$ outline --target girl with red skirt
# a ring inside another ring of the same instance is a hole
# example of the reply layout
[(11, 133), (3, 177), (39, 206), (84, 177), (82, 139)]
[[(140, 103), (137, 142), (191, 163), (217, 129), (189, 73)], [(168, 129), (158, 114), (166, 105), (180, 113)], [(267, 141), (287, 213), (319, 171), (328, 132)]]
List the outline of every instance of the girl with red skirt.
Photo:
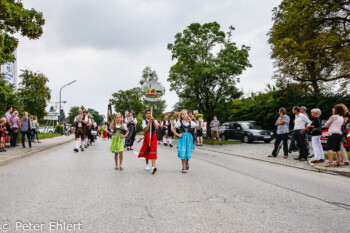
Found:
[[(152, 160), (152, 174), (154, 174), (157, 170), (156, 165), (155, 167), (155, 162), (157, 158), (157, 138), (156, 133), (155, 131), (159, 128), (158, 123), (152, 116), (151, 114), (151, 110), (146, 110), (145, 113), (146, 118), (147, 119), (142, 122), (142, 126), (145, 132), (143, 144), (141, 148), (140, 152), (138, 156), (140, 158), (142, 157), (146, 159), (146, 168), (145, 168), (148, 172), (150, 169), (149, 164), (149, 160)], [(151, 143), (150, 140), (150, 128), (151, 130)]]

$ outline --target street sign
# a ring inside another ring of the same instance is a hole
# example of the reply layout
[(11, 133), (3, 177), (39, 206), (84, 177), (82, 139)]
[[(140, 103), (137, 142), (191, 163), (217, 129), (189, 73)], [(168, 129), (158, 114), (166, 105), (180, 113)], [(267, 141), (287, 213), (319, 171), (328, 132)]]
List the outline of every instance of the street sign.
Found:
[(56, 120), (57, 121), (58, 120), (58, 116), (56, 115), (48, 115), (50, 116), (46, 116), (45, 115), (44, 120)]

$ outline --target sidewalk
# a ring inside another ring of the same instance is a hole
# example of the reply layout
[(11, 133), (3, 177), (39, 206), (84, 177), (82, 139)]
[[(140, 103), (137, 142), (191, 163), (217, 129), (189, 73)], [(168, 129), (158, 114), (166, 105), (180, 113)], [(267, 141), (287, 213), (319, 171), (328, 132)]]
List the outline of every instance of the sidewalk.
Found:
[(24, 158), (26, 157), (34, 154), (60, 145), (74, 140), (74, 136), (61, 136), (57, 137), (51, 138), (41, 140), (41, 143), (32, 143), (32, 148), (28, 149), (28, 145), (27, 141), (26, 144), (27, 148), (23, 149), (21, 143), (17, 143), (20, 145), (18, 147), (14, 148), (4, 148), (8, 151), (6, 152), (1, 152), (0, 155), (0, 166), (5, 165), (15, 160)]
[(307, 170), (323, 172), (342, 175), (350, 177), (350, 166), (346, 166), (342, 168), (327, 168), (320, 164), (314, 167), (314, 164), (310, 163), (311, 159), (307, 160), (310, 162), (302, 162), (293, 159), (299, 155), (294, 152), (290, 154), (288, 159), (283, 159), (283, 151), (275, 158), (274, 157), (270, 158), (267, 156), (272, 153), (273, 147), (273, 143), (261, 143), (257, 142), (250, 144), (239, 144), (221, 145), (223, 146), (215, 145), (204, 145), (201, 147), (196, 147), (196, 150), (204, 150), (217, 152), (225, 154), (231, 155), (258, 160), (281, 165)]

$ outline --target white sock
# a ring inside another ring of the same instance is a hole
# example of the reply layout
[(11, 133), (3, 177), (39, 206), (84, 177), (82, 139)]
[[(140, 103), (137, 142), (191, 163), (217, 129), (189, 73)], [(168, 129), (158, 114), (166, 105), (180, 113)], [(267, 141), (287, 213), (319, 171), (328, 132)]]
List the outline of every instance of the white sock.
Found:
[(78, 149), (79, 149), (79, 141), (75, 141), (75, 148)]
[(167, 143), (167, 138), (163, 138), (163, 142), (166, 143)]
[(169, 144), (172, 144), (172, 140), (173, 139), (169, 138)]
[(85, 144), (83, 140), (81, 143), (81, 148), (84, 149), (84, 146)]
[(90, 141), (92, 140), (88, 139), (88, 143), (90, 146)]
[(86, 138), (84, 141), (84, 145), (86, 148), (88, 144), (88, 140)]

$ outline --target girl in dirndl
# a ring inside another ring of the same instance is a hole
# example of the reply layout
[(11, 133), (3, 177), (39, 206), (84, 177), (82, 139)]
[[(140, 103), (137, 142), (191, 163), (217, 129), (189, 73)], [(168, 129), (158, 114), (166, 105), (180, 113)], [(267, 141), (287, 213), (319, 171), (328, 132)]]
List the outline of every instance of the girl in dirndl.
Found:
[[(113, 135), (110, 150), (113, 153), (115, 153), (115, 169), (118, 170), (118, 169), (123, 170), (123, 166), (122, 165), (123, 159), (124, 143), (123, 139), (127, 136), (129, 132), (127, 127), (125, 123), (124, 125), (122, 121), (122, 116), (120, 113), (116, 113), (113, 121), (111, 125), (111, 132), (109, 132), (109, 135)], [(119, 155), (119, 169), (118, 166), (118, 153)]]
[(176, 122), (175, 126), (172, 128), (172, 132), (179, 138), (178, 143), (178, 157), (181, 159), (182, 163), (182, 172), (185, 173), (189, 170), (189, 160), (191, 159), (192, 155), (192, 151), (195, 149), (193, 141), (193, 135), (194, 129), (198, 126), (195, 122), (190, 120), (188, 116), (187, 110), (182, 110), (180, 120)]

